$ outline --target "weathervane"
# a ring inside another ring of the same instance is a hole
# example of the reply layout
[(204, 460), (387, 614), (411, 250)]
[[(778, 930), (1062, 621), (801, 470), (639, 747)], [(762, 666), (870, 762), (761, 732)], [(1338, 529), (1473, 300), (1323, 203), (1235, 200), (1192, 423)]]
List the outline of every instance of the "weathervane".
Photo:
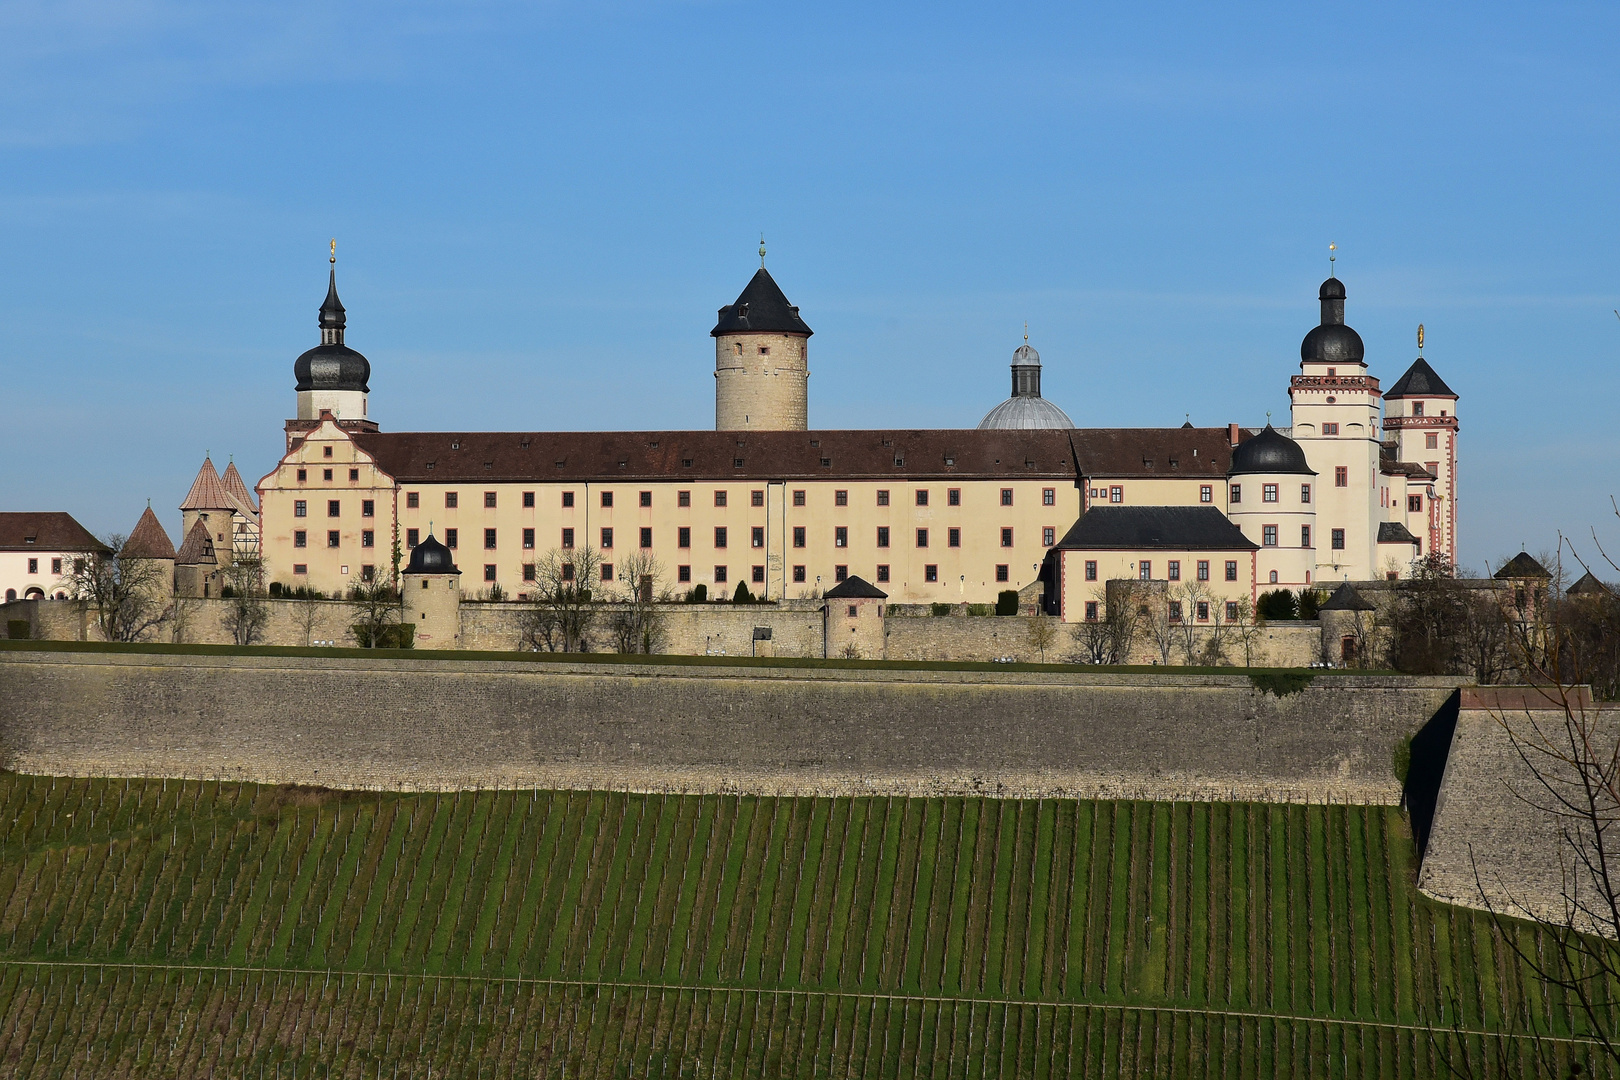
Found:
[(1329, 259), (1330, 265), (1330, 278), (1334, 276), (1334, 264), (1336, 260), (1336, 242), (1330, 242), (1329, 247), (1330, 255)]
[(761, 268), (763, 269), (765, 265), (766, 248), (763, 233), (761, 233), (759, 250), (759, 254), (761, 261)]
[(1417, 344), (1420, 356), (1421, 357), (1425, 341), (1425, 330), (1424, 325), (1420, 323), (1417, 329)]

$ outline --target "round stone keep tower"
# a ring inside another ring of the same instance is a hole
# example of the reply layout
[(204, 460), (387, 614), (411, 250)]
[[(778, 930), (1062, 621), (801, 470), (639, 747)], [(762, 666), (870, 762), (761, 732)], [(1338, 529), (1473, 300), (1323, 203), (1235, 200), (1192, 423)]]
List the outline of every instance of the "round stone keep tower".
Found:
[(807, 342), (812, 333), (762, 264), (734, 304), (719, 309), (718, 323), (711, 332), (716, 344), (716, 430), (807, 430)]
[(402, 574), (402, 600), (406, 621), (414, 625), (414, 644), (420, 648), (459, 648), (461, 631), (459, 577), (461, 572), (454, 564), (451, 552), (429, 532), (429, 536), (410, 552), (409, 562)]

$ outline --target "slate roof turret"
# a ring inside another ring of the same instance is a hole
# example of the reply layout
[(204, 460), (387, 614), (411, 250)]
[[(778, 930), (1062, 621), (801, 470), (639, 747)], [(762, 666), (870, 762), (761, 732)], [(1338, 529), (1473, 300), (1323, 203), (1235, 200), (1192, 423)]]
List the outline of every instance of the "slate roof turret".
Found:
[(720, 308), (718, 321), (710, 336), (736, 333), (765, 332), (799, 334), (807, 338), (814, 333), (800, 317), (798, 307), (790, 304), (780, 288), (765, 268), (760, 267), (734, 304)]
[(1384, 395), (1385, 400), (1415, 397), (1447, 397), (1455, 399), (1456, 395), (1427, 362), (1420, 356)]
[(1328, 600), (1319, 605), (1318, 612), (1343, 610), (1356, 611), (1369, 611), (1376, 610), (1376, 605), (1366, 599), (1348, 582), (1341, 583)]
[(1551, 579), (1551, 573), (1536, 560), (1525, 551), (1521, 551), (1498, 570), (1493, 576), (1497, 580), (1532, 579)]
[(856, 575), (853, 575), (824, 593), (824, 599), (860, 599), (865, 598), (886, 599), (888, 594)]
[(412, 550), (404, 574), (423, 575), (457, 575), (461, 573), (454, 563), (452, 554), (448, 548), (434, 537), (431, 531), (428, 536)]

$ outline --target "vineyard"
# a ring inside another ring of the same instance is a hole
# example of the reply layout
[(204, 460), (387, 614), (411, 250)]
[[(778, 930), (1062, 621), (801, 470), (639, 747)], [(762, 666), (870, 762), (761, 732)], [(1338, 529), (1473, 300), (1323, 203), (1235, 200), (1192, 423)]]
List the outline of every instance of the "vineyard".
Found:
[(594, 1077), (1444, 1076), (1443, 1055), (1508, 1053), (1530, 1064), (1529, 1028), (1548, 1034), (1544, 1050), (1604, 1073), (1571, 1005), (1533, 980), (1487, 917), (1419, 897), (1411, 839), (1399, 811), (1387, 807), (878, 798), (789, 799), (526, 791), (396, 795), (209, 783), (0, 777), (0, 1066), (7, 1076)]

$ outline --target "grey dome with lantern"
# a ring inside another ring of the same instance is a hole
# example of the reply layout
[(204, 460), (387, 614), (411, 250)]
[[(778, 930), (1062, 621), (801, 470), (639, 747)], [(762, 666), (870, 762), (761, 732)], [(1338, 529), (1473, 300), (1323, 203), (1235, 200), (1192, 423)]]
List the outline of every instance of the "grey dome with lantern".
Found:
[(409, 575), (459, 575), (461, 571), (454, 565), (452, 552), (430, 533), (424, 540), (411, 550), (409, 561), (403, 573)]
[(318, 323), (321, 333), (321, 344), (301, 354), (295, 361), (296, 391), (320, 390), (369, 392), (370, 362), (360, 353), (344, 344), (346, 312), (338, 297), (334, 268), (329, 275), (329, 291), (320, 309)]
[(1309, 331), (1301, 342), (1301, 363), (1363, 364), (1365, 353), (1364, 343), (1358, 333), (1344, 323), (1346, 291), (1342, 282), (1334, 276), (1322, 282), (1319, 292), (1321, 311), (1320, 324)]
[(979, 430), (1033, 430), (1072, 429), (1076, 426), (1062, 409), (1042, 397), (1040, 385), (1041, 363), (1039, 353), (1028, 344), (1027, 340), (1015, 351), (1011, 366), (1012, 382), (1012, 396), (988, 412), (977, 426)]
[(1248, 474), (1287, 474), (1316, 475), (1315, 471), (1310, 468), (1304, 451), (1297, 442), (1279, 432), (1269, 422), (1264, 430), (1239, 444), (1232, 452), (1229, 476)]

